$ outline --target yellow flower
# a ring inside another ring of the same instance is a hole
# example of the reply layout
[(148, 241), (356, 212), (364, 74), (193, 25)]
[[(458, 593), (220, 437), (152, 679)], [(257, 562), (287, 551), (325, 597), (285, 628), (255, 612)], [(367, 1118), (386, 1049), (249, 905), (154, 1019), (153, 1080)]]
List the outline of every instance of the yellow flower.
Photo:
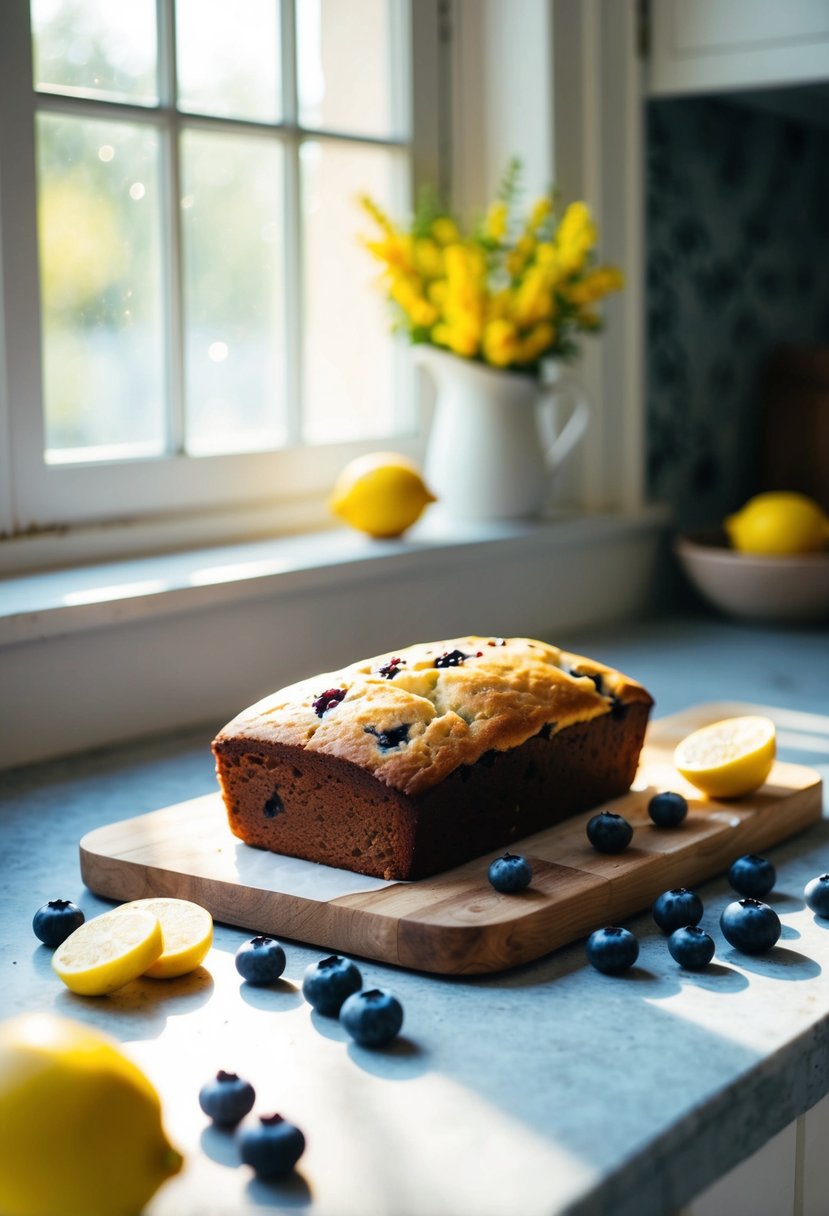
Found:
[(550, 215), (552, 210), (552, 203), (550, 198), (546, 197), (542, 197), (535, 202), (531, 211), (527, 225), (528, 231), (532, 233), (536, 232)]
[(435, 241), (427, 238), (420, 238), (415, 242), (414, 249), (415, 259), (419, 272), (427, 278), (435, 279), (440, 277), (443, 273), (443, 256), (441, 250)]
[(418, 280), (413, 280), (401, 275), (394, 280), (390, 292), (392, 298), (396, 301), (417, 327), (428, 328), (437, 320), (437, 310), (421, 295), (421, 285)]
[(409, 272), (415, 269), (412, 258), (412, 243), (410, 238), (393, 234), (380, 241), (365, 241), (366, 246), (371, 254), (379, 261), (383, 262), (389, 270)]
[(572, 274), (578, 272), (582, 267), (588, 254), (596, 244), (597, 234), (589, 209), (582, 201), (570, 205), (566, 210), (555, 237), (555, 242), (559, 263), (564, 274)]
[(464, 357), (472, 357), (478, 353), (478, 339), (476, 334), (462, 325), (452, 325), (443, 323), (435, 326), (432, 332), (432, 337), (437, 344), (447, 347), (455, 353)]
[(484, 227), (485, 234), (490, 240), (501, 242), (506, 235), (508, 218), (508, 208), (506, 202), (500, 201), (490, 205), (487, 214)]
[(614, 267), (600, 267), (590, 272), (581, 280), (569, 285), (566, 291), (567, 299), (576, 304), (589, 304), (612, 292), (620, 290), (623, 285), (623, 277), (618, 269)]
[(496, 319), (486, 325), (483, 335), (483, 351), (484, 357), (489, 364), (498, 367), (505, 367), (510, 365), (514, 360), (519, 348), (518, 335), (515, 326), (511, 321), (504, 319)]
[[(596, 266), (597, 229), (586, 202), (571, 202), (559, 220), (553, 194), (535, 199), (522, 221), (516, 214), (518, 179), (515, 163), (510, 165), (499, 196), (484, 209), (484, 219), (464, 228), (446, 212), (440, 213), (434, 196), (425, 194), (410, 227), (397, 227), (381, 207), (365, 196), (359, 201), (378, 231), (364, 244), (383, 269), (377, 284), (395, 306), (395, 321), (417, 341), (425, 340), (465, 358), (483, 358), (490, 366), (532, 368), (543, 355), (568, 355), (576, 349), (575, 336), (599, 328), (598, 302), (624, 285), (620, 270), (612, 266)], [(511, 237), (514, 217), (518, 231)]]
[(517, 322), (522, 326), (527, 327), (552, 316), (555, 305), (554, 296), (550, 280), (544, 269), (538, 266), (532, 266), (515, 292), (513, 307), (513, 314)]
[(440, 217), (433, 222), (431, 228), (431, 232), (434, 239), (441, 245), (447, 245), (456, 242), (460, 239), (460, 233), (454, 221), (447, 217)]
[(519, 345), (516, 362), (524, 364), (534, 362), (554, 345), (556, 338), (556, 329), (547, 322), (542, 322), (533, 328), (522, 340)]
[(536, 248), (535, 240), (531, 236), (525, 235), (518, 239), (514, 249), (507, 253), (505, 261), (505, 267), (510, 277), (514, 279), (518, 277), (535, 252)]

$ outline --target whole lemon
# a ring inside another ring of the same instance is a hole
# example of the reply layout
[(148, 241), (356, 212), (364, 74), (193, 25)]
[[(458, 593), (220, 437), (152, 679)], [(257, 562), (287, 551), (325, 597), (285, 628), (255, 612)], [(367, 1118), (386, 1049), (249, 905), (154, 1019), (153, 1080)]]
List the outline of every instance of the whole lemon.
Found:
[(391, 452), (376, 452), (355, 459), (345, 466), (337, 479), (329, 503), (332, 512), (354, 528), (377, 538), (392, 538), (400, 535), (417, 521), (427, 505), (435, 500), (425, 484), (416, 464), (403, 455)]
[(795, 492), (766, 492), (753, 497), (739, 511), (725, 519), (724, 527), (734, 548), (745, 553), (779, 555), (813, 552), (821, 550), (829, 540), (829, 520), (819, 505), (809, 497)]
[(168, 1141), (162, 1128), (160, 1098), (146, 1077), (107, 1036), (74, 1021), (45, 1013), (18, 1016), (0, 1024), (0, 1209), (7, 1216), (136, 1216), (163, 1182), (181, 1168), (182, 1158)]

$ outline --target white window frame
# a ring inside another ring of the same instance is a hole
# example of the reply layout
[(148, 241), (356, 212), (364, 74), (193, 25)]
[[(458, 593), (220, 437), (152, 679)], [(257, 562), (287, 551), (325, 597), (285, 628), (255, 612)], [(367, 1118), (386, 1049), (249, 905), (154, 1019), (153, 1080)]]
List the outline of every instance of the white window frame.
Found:
[[(36, 108), (60, 112), (67, 106), (58, 95), (36, 94), (32, 82), (29, 0), (5, 0), (0, 9), (0, 271), (2, 278), (0, 351), (5, 372), (0, 387), (0, 534), (12, 535), (186, 513), (239, 510), (249, 522), (250, 512), (305, 500), (321, 501), (343, 463), (360, 452), (392, 444), (390, 439), (311, 446), (296, 445), (275, 451), (213, 456), (170, 455), (157, 459), (46, 465), (42, 400), (40, 303), (37, 264), (34, 122)], [(397, 0), (397, 19), (410, 23), (411, 62), (396, 64), (396, 86), (411, 99), (407, 135), (382, 140), (360, 139), (359, 143), (400, 148), (410, 156), (412, 188), (440, 177), (439, 0)], [(349, 139), (331, 132), (298, 127), (293, 66), (294, 37), (292, 0), (282, 0), (283, 71), (289, 71), (288, 99), (294, 98), (279, 128), (285, 139), (290, 221), (298, 225), (298, 157), (302, 138)], [(174, 70), (161, 46), (159, 107), (119, 107), (120, 113), (160, 127), (179, 127), (170, 107)], [(423, 435), (417, 429), (392, 437), (395, 448), (417, 456), (423, 447)], [(168, 378), (174, 404), (182, 395), (174, 334)], [(293, 410), (299, 395), (300, 335), (296, 332), (287, 334), (294, 347)], [(166, 47), (172, 46), (172, 9), (167, 0), (157, 0), (159, 20), (167, 23)], [(293, 296), (286, 311), (297, 313), (300, 302), (298, 268), (287, 276)], [(168, 191), (175, 189), (176, 169), (173, 156), (165, 167)], [(100, 114), (105, 106), (91, 101), (83, 106), (90, 115)], [(201, 127), (222, 128), (222, 120), (199, 120)], [(169, 323), (175, 325), (175, 282)], [(210, 538), (210, 524), (206, 518), (204, 536)], [(286, 255), (297, 251), (286, 241)]]

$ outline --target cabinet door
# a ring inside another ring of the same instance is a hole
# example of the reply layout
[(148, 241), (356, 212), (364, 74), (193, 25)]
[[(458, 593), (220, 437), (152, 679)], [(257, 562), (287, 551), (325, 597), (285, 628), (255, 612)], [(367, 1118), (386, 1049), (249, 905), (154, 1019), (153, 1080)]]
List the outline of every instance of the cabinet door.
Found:
[(651, 96), (662, 96), (791, 84), (829, 80), (829, 4), (822, 0), (706, 0), (649, 0), (649, 57), (646, 88)]

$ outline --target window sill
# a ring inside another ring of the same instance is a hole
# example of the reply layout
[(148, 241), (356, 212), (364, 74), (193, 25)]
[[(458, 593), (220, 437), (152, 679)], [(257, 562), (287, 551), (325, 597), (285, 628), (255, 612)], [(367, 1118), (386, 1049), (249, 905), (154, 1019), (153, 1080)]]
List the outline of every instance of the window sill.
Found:
[(401, 541), (378, 541), (337, 530), (9, 578), (0, 582), (0, 687), (14, 690), (15, 715), (0, 741), (0, 768), (214, 718), (217, 727), (241, 707), (283, 683), (424, 637), (445, 637), (469, 633), (562, 637), (563, 632), (624, 619), (646, 609), (652, 596), (657, 542), (667, 520), (663, 507), (651, 507), (632, 515), (601, 515), (499, 524), (448, 526), (433, 512)]

